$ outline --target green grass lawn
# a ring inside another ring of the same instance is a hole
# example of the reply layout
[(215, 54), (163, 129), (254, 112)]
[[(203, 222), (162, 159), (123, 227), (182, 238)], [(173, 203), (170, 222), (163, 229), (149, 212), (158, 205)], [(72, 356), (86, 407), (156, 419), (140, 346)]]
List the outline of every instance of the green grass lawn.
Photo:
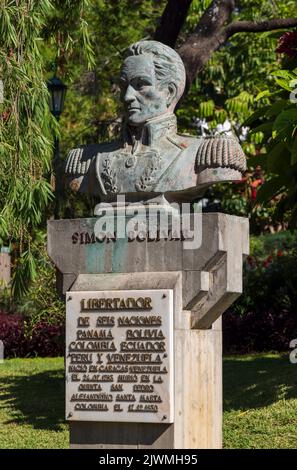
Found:
[(227, 357), (224, 362), (224, 448), (296, 448), (297, 404), (297, 364), (290, 364), (288, 355), (264, 354), (260, 355)]
[(67, 448), (69, 440), (68, 427), (64, 420), (64, 385), (63, 358), (35, 358), (33, 359), (16, 359), (6, 360), (0, 366), (0, 448)]
[[(297, 402), (297, 365), (290, 364), (287, 356), (267, 354), (263, 355), (225, 357), (224, 365), (224, 448), (296, 448)], [(7, 360), (0, 364), (0, 448), (67, 448), (69, 438), (67, 425), (64, 420), (64, 397), (63, 358), (37, 358), (35, 359), (17, 359)]]

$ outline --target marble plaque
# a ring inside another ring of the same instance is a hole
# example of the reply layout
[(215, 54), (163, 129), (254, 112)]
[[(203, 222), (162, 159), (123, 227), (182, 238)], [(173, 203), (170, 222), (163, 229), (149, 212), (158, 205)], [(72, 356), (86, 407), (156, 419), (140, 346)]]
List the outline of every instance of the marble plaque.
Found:
[(68, 292), (66, 296), (66, 419), (76, 421), (137, 422), (142, 423), (173, 423), (173, 417), (173, 291), (168, 289), (150, 290), (92, 291)]

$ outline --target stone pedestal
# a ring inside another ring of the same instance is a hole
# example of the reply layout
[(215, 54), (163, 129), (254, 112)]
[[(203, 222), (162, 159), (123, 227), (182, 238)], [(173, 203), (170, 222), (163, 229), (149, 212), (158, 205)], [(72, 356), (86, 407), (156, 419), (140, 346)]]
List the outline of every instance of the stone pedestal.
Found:
[(105, 421), (74, 420), (68, 416), (70, 428), (70, 447), (78, 448), (220, 448), (222, 444), (222, 336), (220, 316), (242, 292), (242, 258), (249, 248), (247, 219), (218, 213), (206, 213), (201, 215), (201, 244), (197, 247), (186, 246), (186, 241), (170, 237), (166, 239), (114, 239), (98, 241), (94, 235), (95, 218), (68, 220), (52, 220), (48, 222), (48, 253), (57, 268), (58, 289), (68, 298), (79, 292), (91, 292), (144, 291), (165, 290), (172, 293), (173, 303), (173, 379), (172, 392), (173, 416), (171, 422), (119, 422)]
[(8, 253), (2, 252), (4, 253), (0, 253), (0, 289), (6, 287), (7, 287), (10, 282), (11, 278), (11, 257), (9, 253)]

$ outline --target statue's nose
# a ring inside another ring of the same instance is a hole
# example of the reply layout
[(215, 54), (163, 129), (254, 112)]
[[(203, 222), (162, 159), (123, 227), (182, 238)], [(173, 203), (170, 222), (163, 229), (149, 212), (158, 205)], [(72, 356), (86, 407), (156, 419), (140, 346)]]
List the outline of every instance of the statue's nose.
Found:
[(129, 85), (126, 90), (126, 92), (124, 96), (124, 101), (128, 104), (134, 101), (135, 97), (135, 95), (133, 87), (130, 85)]

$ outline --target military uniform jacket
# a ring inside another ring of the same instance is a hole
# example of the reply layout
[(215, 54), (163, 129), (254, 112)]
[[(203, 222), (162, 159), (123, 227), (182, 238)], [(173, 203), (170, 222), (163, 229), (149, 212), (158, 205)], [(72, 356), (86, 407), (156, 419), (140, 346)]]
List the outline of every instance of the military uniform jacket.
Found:
[(219, 181), (238, 180), (245, 169), (245, 156), (236, 138), (226, 136), (207, 138), (197, 138), (177, 134), (175, 115), (172, 114), (153, 119), (146, 123), (142, 129), (136, 128), (132, 133), (128, 126), (124, 126), (121, 140), (105, 144), (97, 144), (79, 147), (70, 151), (66, 161), (65, 170), (67, 181), (71, 189), (100, 197), (101, 201), (114, 201), (117, 195), (124, 194), (128, 201), (144, 200), (163, 194), (169, 201), (190, 200), (202, 194), (209, 185)]

